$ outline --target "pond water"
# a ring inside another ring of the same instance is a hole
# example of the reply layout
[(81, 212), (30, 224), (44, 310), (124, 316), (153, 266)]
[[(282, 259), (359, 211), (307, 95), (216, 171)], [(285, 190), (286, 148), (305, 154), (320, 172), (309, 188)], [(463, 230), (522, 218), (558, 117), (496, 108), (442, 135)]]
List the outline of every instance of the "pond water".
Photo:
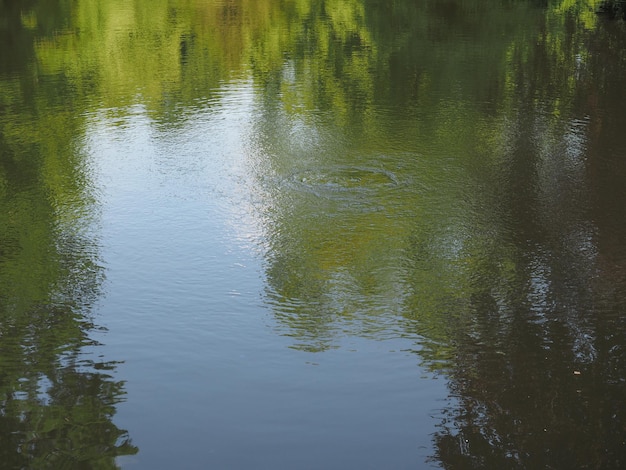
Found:
[(31, 0), (0, 2), (0, 467), (5, 468), (391, 469), (418, 468), (623, 468), (626, 464), (626, 120), (626, 22), (597, 14), (598, 1), (374, 0)]

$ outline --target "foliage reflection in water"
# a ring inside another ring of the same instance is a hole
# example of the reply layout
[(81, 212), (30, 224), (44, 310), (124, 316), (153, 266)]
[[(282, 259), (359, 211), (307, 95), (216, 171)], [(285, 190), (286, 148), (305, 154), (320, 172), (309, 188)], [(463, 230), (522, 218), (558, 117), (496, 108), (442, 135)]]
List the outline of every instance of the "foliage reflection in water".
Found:
[(103, 275), (98, 253), (98, 244), (92, 229), (95, 205), (80, 139), (84, 126), (69, 81), (63, 77), (32, 74), (35, 36), (22, 25), (28, 5), (0, 4), (2, 47), (0, 73), (0, 395), (0, 467), (9, 468), (116, 468), (115, 457), (137, 453), (127, 433), (112, 422), (116, 404), (124, 397), (124, 383), (115, 379), (116, 363), (102, 358), (93, 334), (97, 329), (93, 322), (92, 308), (99, 296)]
[[(118, 363), (88, 361), (93, 305), (100, 298), (102, 315), (119, 330), (104, 342), (126, 346), (128, 387), (136, 391), (134, 406), (156, 416), (177, 405), (169, 426), (179, 429), (193, 407), (212, 410), (210, 428), (188, 422), (189, 462), (233, 463), (234, 442), (257, 451), (258, 467), (301, 462), (296, 441), (290, 451), (270, 446), (287, 438), (328, 444), (328, 459), (311, 461), (324, 466), (378, 462), (381, 457), (393, 468), (421, 462), (421, 453), (408, 442), (417, 434), (433, 440), (429, 464), (449, 468), (618, 468), (626, 459), (625, 376), (626, 167), (621, 139), (626, 101), (624, 21), (606, 21), (594, 13), (600, 2), (394, 1), (358, 0), (93, 2), (3, 3), (0, 121), (2, 231), (0, 241), (4, 402), (1, 409), (11, 462), (26, 466), (51, 457), (95, 463), (138, 451), (111, 421), (126, 385), (113, 377)], [(427, 392), (406, 378), (426, 373), (444, 378), (449, 392), (436, 427), (402, 418)], [(356, 433), (366, 416), (397, 438), (393, 453), (362, 449), (350, 456), (327, 443), (321, 430), (342, 443), (393, 446), (373, 425), (350, 439), (328, 424)], [(347, 372), (366, 356), (385, 383), (355, 375), (372, 390), (350, 383)], [(349, 357), (337, 351), (352, 340), (366, 351), (381, 343), (405, 352)], [(236, 248), (247, 253), (261, 275), (225, 267)], [(144, 427), (144, 465), (159, 461), (159, 441)], [(178, 394), (204, 387), (211, 400), (182, 400)], [(307, 363), (331, 362), (318, 374), (290, 362), (304, 357)], [(215, 457), (203, 455), (199, 429), (217, 449)], [(384, 417), (353, 403), (375, 403), (382, 396)], [(102, 264), (107, 264), (111, 291), (101, 296)], [(246, 296), (224, 295), (230, 278)], [(235, 358), (247, 354), (258, 359), (259, 370)], [(77, 447), (75, 420), (87, 431)], [(269, 329), (257, 319), (269, 310)], [(157, 399), (141, 390), (162, 390)], [(315, 415), (333, 410), (327, 422)], [(420, 366), (404, 364), (415, 354)], [(271, 344), (290, 346), (277, 354)], [(177, 369), (194, 370), (183, 379)], [(96, 229), (100, 210), (104, 229)]]
[[(465, 468), (620, 466), (626, 455), (624, 427), (624, 294), (623, 271), (624, 199), (624, 167), (618, 145), (606, 145), (618, 138), (624, 100), (623, 81), (607, 78), (624, 64), (623, 24), (604, 24), (588, 29), (595, 20), (591, 8), (580, 16), (523, 9), (508, 14), (466, 2), (430, 10), (429, 26), (443, 21), (436, 37), (419, 28), (420, 21), (407, 20), (404, 40), (385, 51), (384, 43), (368, 44), (374, 34), (356, 28), (337, 40), (342, 46), (323, 53), (324, 38), (318, 44), (308, 36), (306, 52), (294, 51), (284, 67), (290, 74), (260, 77), (267, 93), (274, 94), (258, 117), (256, 135), (267, 163), (260, 178), (267, 188), (268, 298), (288, 335), (296, 337), (296, 347), (312, 351), (325, 350), (347, 333), (379, 338), (416, 334), (424, 366), (444, 372), (457, 403), (450, 408), (436, 437), (436, 458), (446, 466)], [(601, 47), (610, 43), (612, 56), (602, 59)], [(542, 33), (542, 28), (556, 18), (563, 23)], [(399, 92), (403, 108), (395, 109), (393, 93)], [(374, 18), (394, 21), (393, 10)], [(536, 36), (532, 48), (526, 40), (528, 34)], [(341, 61), (332, 56), (339, 49)]]

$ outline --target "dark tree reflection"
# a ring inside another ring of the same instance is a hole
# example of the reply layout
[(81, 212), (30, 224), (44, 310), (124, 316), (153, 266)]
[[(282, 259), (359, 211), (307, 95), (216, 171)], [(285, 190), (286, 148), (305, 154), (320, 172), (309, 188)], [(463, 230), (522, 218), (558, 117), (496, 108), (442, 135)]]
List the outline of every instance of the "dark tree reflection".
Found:
[[(616, 78), (624, 64), (624, 37), (621, 25), (605, 24), (581, 37), (564, 36), (566, 41), (588, 52), (575, 87), (569, 89), (557, 76), (561, 68), (542, 64), (555, 64), (555, 47), (538, 41), (531, 65), (517, 66), (516, 82), (519, 130), (506, 149), (506, 162), (496, 186), (500, 220), (512, 220), (511, 236), (504, 243), (515, 274), (496, 284), (492, 279), (477, 274), (469, 304), (460, 315), (462, 328), (450, 332), (455, 351), (447, 363), (451, 394), (456, 402), (447, 409), (439, 432), (435, 436), (436, 458), (449, 468), (622, 468), (626, 463), (626, 351), (626, 288), (624, 243), (626, 231), (624, 150), (620, 141), (626, 122), (622, 117), (626, 99), (623, 84)], [(546, 114), (547, 88), (560, 87), (559, 98), (571, 100), (569, 125), (559, 127)], [(480, 251), (472, 254), (493, 273), (502, 259), (485, 260)], [(597, 54), (597, 50), (611, 44), (610, 53)]]

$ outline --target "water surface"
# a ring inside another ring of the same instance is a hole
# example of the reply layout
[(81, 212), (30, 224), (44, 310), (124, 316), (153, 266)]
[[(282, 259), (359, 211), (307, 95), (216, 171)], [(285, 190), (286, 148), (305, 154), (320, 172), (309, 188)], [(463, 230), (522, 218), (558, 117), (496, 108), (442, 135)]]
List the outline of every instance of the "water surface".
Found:
[(302, 0), (38, 1), (0, 3), (0, 391), (0, 461), (8, 468), (620, 468), (626, 461), (626, 161), (621, 132), (626, 128), (625, 22), (596, 14), (600, 2)]

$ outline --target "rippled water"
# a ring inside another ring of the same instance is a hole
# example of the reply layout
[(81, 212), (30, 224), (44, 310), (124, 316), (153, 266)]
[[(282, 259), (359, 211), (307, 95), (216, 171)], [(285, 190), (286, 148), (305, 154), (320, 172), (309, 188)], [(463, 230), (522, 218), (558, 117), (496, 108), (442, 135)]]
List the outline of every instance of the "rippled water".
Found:
[(621, 136), (626, 124), (625, 22), (597, 14), (601, 2), (394, 1), (359, 0), (31, 1), (0, 5), (0, 468), (622, 468), (626, 461), (626, 158)]

